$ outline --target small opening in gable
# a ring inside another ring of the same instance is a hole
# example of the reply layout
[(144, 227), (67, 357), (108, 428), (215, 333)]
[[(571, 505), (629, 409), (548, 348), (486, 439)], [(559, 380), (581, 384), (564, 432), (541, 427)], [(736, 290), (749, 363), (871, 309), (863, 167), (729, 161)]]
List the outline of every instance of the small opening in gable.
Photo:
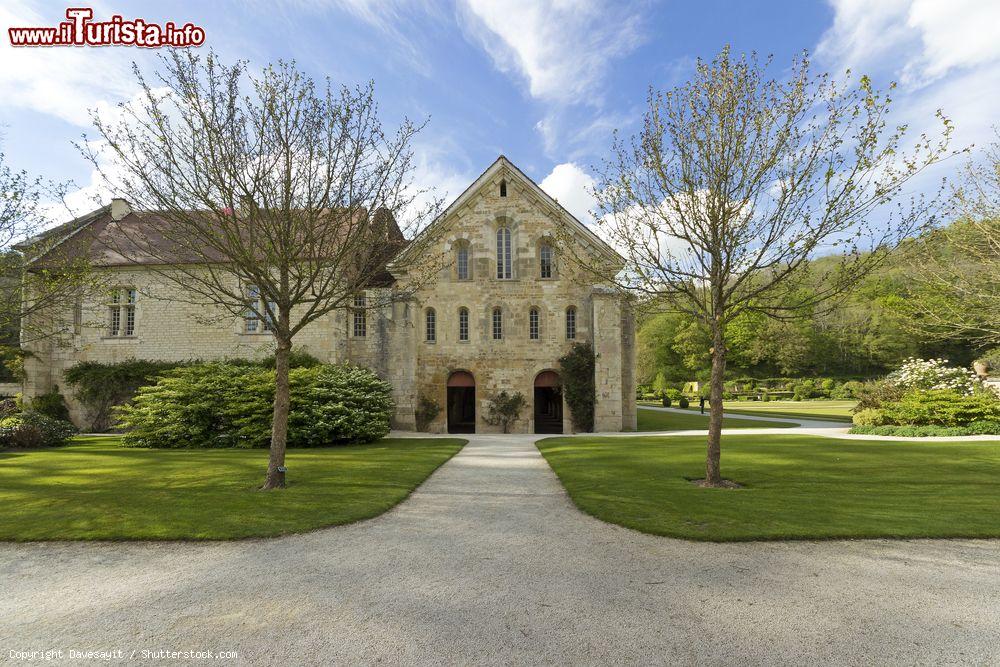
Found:
[(501, 197), (506, 197), (507, 195), (507, 184), (505, 180), (502, 180), (500, 184), (499, 195)]

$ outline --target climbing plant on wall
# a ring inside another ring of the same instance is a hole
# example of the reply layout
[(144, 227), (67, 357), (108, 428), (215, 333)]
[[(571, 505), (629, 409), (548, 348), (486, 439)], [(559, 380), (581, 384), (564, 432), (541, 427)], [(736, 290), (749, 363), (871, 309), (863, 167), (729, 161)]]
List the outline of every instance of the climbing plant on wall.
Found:
[(590, 344), (576, 343), (566, 355), (560, 358), (561, 377), (565, 399), (570, 411), (575, 431), (593, 432), (594, 422), (595, 394), (595, 355)]

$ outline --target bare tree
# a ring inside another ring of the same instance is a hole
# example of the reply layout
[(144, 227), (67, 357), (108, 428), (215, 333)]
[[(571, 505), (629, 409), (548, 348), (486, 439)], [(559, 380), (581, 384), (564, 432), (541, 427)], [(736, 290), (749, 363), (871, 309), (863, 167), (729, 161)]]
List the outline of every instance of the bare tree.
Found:
[(15, 344), (19, 336), (25, 344), (60, 332), (61, 323), (54, 313), (88, 284), (91, 273), (89, 264), (76, 257), (62, 255), (57, 249), (67, 226), (52, 227), (52, 217), (70, 209), (66, 202), (68, 183), (58, 183), (11, 168), (4, 154), (0, 152), (0, 329), (4, 344)]
[[(604, 278), (643, 296), (646, 302), (684, 310), (702, 324), (711, 335), (711, 409), (704, 486), (726, 485), (720, 471), (723, 384), (727, 357), (727, 325), (744, 312), (758, 312), (774, 317), (792, 317), (842, 294), (883, 261), (892, 247), (924, 221), (927, 209), (920, 197), (886, 212), (885, 205), (898, 198), (905, 183), (944, 155), (952, 126), (939, 112), (943, 134), (936, 141), (922, 135), (909, 153), (900, 152), (905, 127), (887, 128), (891, 100), (862, 76), (855, 86), (838, 83), (825, 74), (812, 75), (807, 55), (795, 60), (785, 78), (768, 78), (769, 59), (762, 62), (755, 55), (733, 58), (727, 48), (710, 62), (698, 61), (692, 80), (674, 90), (650, 92), (643, 131), (629, 142), (615, 138), (612, 158), (605, 163), (596, 192), (598, 224), (604, 235), (629, 260), (625, 272)], [(840, 261), (817, 267), (810, 260), (822, 254), (839, 254)]]
[(994, 141), (982, 153), (978, 161), (968, 163), (953, 191), (951, 212), (957, 220), (946, 227), (929, 232), (910, 247), (910, 273), (915, 283), (917, 298), (907, 301), (906, 308), (911, 316), (908, 321), (922, 335), (938, 338), (975, 337), (983, 346), (1000, 345), (1000, 141)]
[[(406, 243), (397, 220), (408, 210), (414, 224), (427, 217), (437, 201), (417, 211), (414, 201), (420, 193), (411, 187), (412, 155), (409, 145), (421, 127), (405, 119), (395, 132), (387, 133), (380, 122), (373, 86), (353, 88), (318, 85), (292, 63), (280, 62), (251, 77), (244, 62), (225, 66), (212, 54), (203, 57), (190, 52), (166, 57), (154, 85), (135, 67), (135, 73), (142, 90), (142, 103), (121, 106), (119, 119), (107, 120), (95, 114), (93, 120), (106, 149), (87, 143), (80, 148), (137, 212), (118, 226), (115, 251), (131, 260), (144, 263), (176, 287), (173, 299), (214, 306), (233, 317), (253, 316), (274, 333), (276, 376), (270, 455), (263, 489), (283, 488), (289, 407), (289, 354), (296, 335), (320, 317), (353, 304), (353, 298), (374, 283), (386, 285), (385, 262)], [(404, 298), (400, 289), (385, 292), (388, 298)], [(410, 274), (408, 284), (412, 290), (420, 283)]]

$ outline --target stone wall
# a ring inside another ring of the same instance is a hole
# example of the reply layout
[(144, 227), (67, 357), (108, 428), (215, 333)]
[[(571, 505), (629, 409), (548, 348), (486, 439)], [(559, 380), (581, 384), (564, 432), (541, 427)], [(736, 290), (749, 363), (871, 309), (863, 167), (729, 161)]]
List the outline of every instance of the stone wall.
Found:
[[(468, 371), (476, 380), (476, 432), (500, 431), (483, 420), (488, 399), (502, 390), (521, 392), (529, 403), (513, 431), (534, 432), (534, 382), (539, 373), (559, 370), (558, 360), (577, 342), (592, 342), (598, 357), (595, 426), (598, 431), (635, 430), (634, 327), (631, 311), (618, 295), (594, 285), (592, 276), (567, 260), (564, 244), (575, 242), (565, 231), (565, 213), (509, 169), (502, 169), (446, 218), (436, 222), (437, 242), (428, 254), (448, 258), (434, 280), (419, 285), (407, 276), (420, 274), (395, 267), (399, 290), (374, 289), (367, 292), (366, 336), (354, 337), (352, 312), (348, 309), (325, 316), (296, 335), (294, 346), (326, 362), (347, 361), (369, 367), (392, 384), (396, 409), (393, 427), (408, 430), (415, 428), (414, 412), (421, 396), (447, 407), (447, 381), (454, 371)], [(274, 351), (273, 337), (267, 332), (245, 333), (243, 319), (216, 308), (184, 302), (185, 290), (146, 267), (110, 268), (111, 284), (138, 289), (135, 336), (109, 337), (109, 304), (104, 296), (91, 297), (56, 314), (63, 335), (24, 345), (35, 354), (26, 360), (25, 398), (30, 398), (58, 386), (66, 394), (74, 419), (81, 423), (81, 407), (66, 390), (63, 373), (79, 361), (118, 362), (133, 358), (170, 361), (265, 357)], [(508, 226), (512, 236), (512, 278), (498, 280), (496, 230)], [(453, 255), (461, 243), (471, 249), (471, 277), (459, 281)], [(539, 257), (543, 242), (555, 249), (554, 275), (542, 279)], [(469, 310), (469, 341), (459, 341), (459, 308)], [(503, 338), (493, 339), (493, 308), (502, 310)], [(529, 311), (539, 310), (539, 339), (529, 338)], [(436, 340), (427, 341), (426, 318), (429, 308), (435, 312)], [(443, 409), (429, 429), (437, 433), (447, 431), (447, 409)], [(576, 309), (575, 337), (567, 338), (567, 308)], [(572, 430), (570, 415), (564, 404), (564, 433)], [(500, 182), (506, 181), (506, 196), (500, 196)]]
[[(520, 420), (511, 428), (515, 432), (534, 432), (534, 380), (540, 372), (559, 369), (558, 359), (576, 342), (592, 342), (602, 347), (601, 383), (596, 416), (602, 430), (622, 430), (630, 420), (634, 430), (634, 387), (631, 369), (623, 369), (620, 353), (625, 343), (631, 349), (632, 328), (623, 326), (619, 297), (594, 288), (592, 277), (566, 259), (558, 246), (566, 236), (558, 232), (560, 213), (515, 179), (505, 179), (502, 171), (465, 205), (440, 223), (444, 257), (453, 258), (460, 244), (470, 248), (472, 274), (468, 280), (459, 280), (455, 261), (449, 259), (435, 281), (416, 292), (413, 306), (416, 358), (416, 393), (437, 403), (443, 409), (429, 428), (434, 432), (447, 431), (447, 381), (456, 370), (472, 373), (476, 384), (476, 432), (498, 432), (501, 428), (484, 422), (487, 400), (502, 390), (521, 392), (529, 402)], [(513, 276), (509, 279), (497, 279), (497, 230), (502, 225), (510, 228), (513, 242)], [(550, 243), (556, 248), (554, 276), (541, 278), (538, 252), (542, 243)], [(540, 317), (540, 335), (536, 341), (529, 337), (529, 311), (537, 307)], [(469, 341), (459, 341), (459, 309), (469, 310)], [(492, 317), (494, 308), (501, 308), (504, 336), (498, 341), (493, 338)], [(576, 331), (574, 339), (567, 339), (566, 314), (570, 306), (576, 308)], [(426, 319), (429, 308), (435, 311), (435, 341), (426, 340)], [(572, 430), (569, 412), (564, 406), (564, 433)], [(624, 394), (631, 394), (631, 416), (626, 416)], [(500, 197), (500, 180), (507, 180), (507, 197)]]

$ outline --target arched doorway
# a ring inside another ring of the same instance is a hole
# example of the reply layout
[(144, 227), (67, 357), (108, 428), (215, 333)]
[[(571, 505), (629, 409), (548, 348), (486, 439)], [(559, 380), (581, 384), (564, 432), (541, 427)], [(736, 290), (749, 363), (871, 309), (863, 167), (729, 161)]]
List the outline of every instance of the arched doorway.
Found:
[(449, 377), (447, 383), (447, 420), (449, 433), (475, 433), (476, 416), (475, 411), (476, 402), (475, 397), (475, 379), (471, 373), (464, 371), (455, 371)]
[(534, 419), (535, 433), (548, 434), (562, 434), (563, 428), (562, 395), (560, 378), (556, 372), (550, 370), (541, 372), (536, 376), (534, 384)]

